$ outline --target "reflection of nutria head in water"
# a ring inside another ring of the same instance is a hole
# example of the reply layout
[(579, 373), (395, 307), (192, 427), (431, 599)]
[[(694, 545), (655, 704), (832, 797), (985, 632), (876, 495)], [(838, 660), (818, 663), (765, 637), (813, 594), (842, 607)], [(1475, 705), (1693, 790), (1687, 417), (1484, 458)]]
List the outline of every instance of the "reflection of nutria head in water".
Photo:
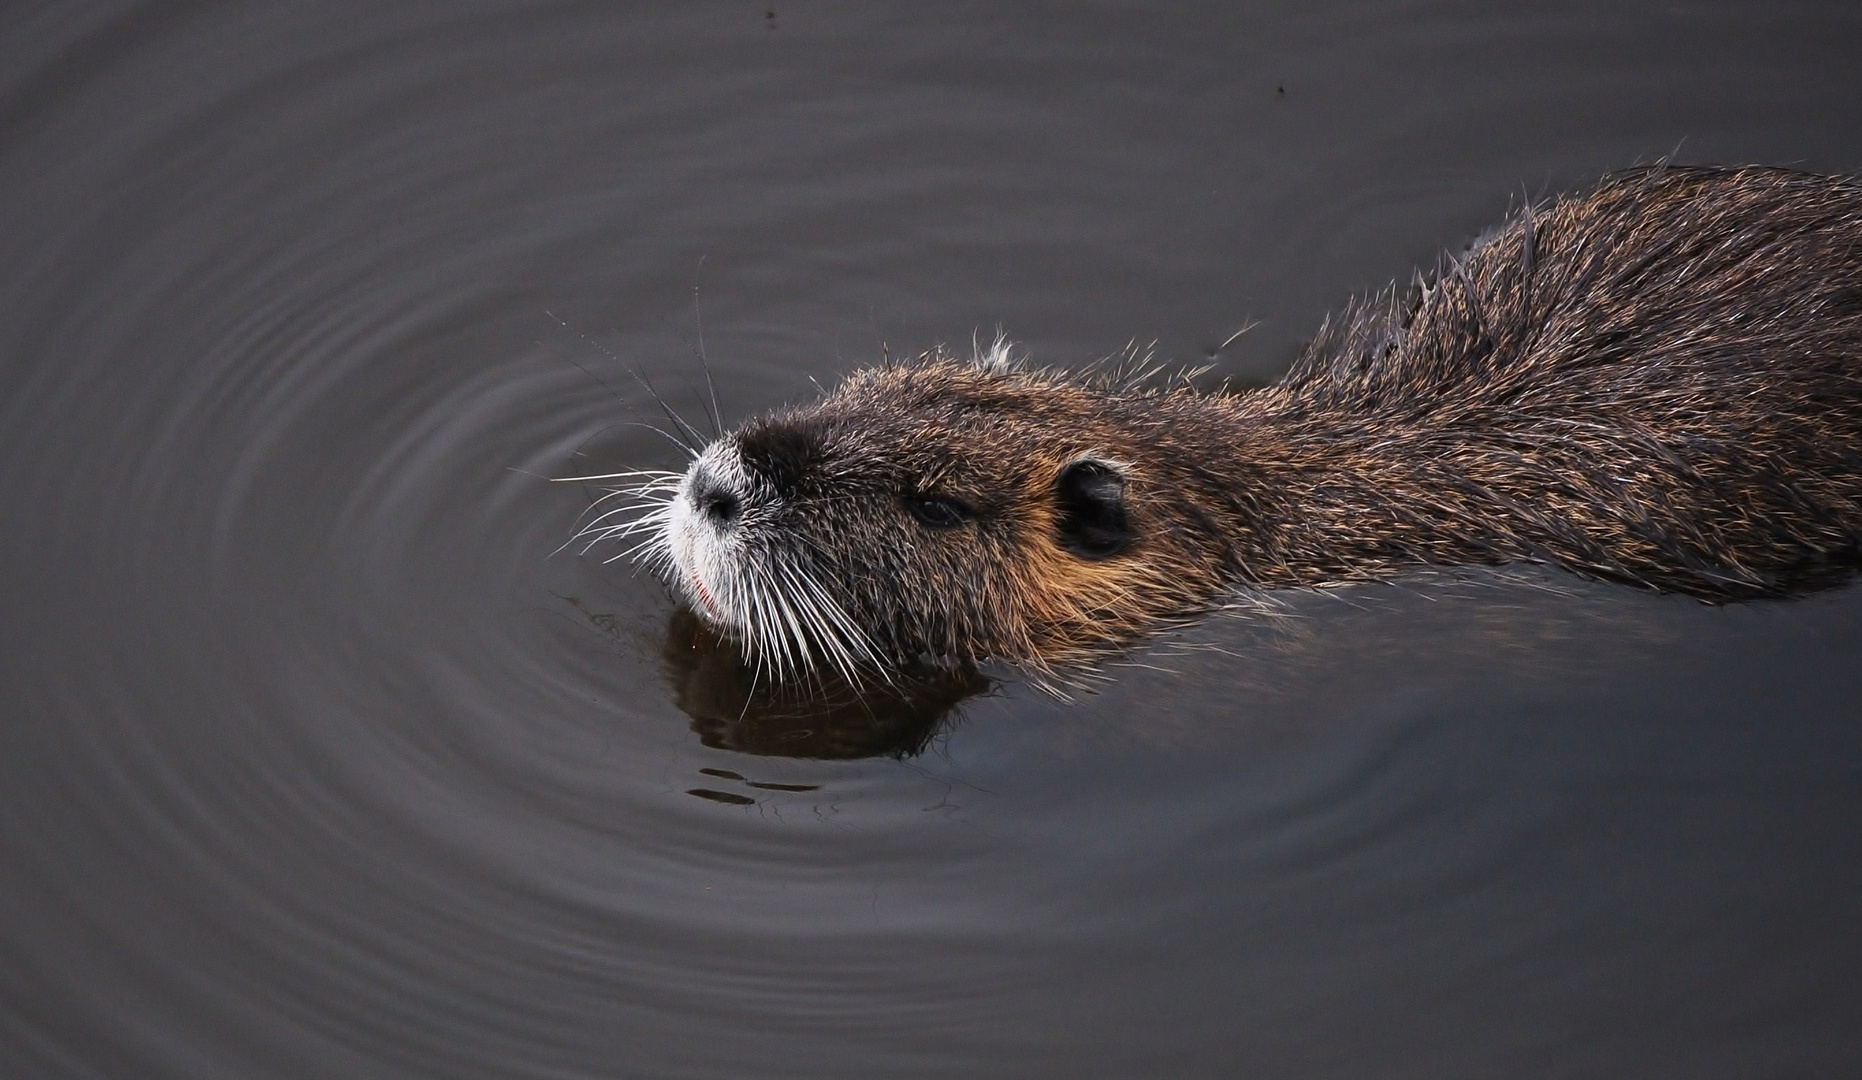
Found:
[(815, 404), (766, 414), (707, 446), (686, 471), (644, 486), (651, 508), (637, 520), (592, 531), (647, 535), (646, 557), (707, 618), (776, 674), (823, 662), (844, 669), (926, 655), (1011, 661), (1038, 669), (1069, 663), (1250, 591), (1388, 578), (1411, 566), (1546, 562), (1583, 574), (1716, 601), (1785, 594), (1842, 580), (1862, 538), (1862, 185), (1783, 170), (1657, 168), (1619, 175), (1586, 194), (1525, 211), (1403, 297), (1361, 306), (1327, 327), (1279, 383), (1239, 396), (1016, 367), (1001, 346), (973, 363), (938, 354), (856, 373)]
[(889, 670), (885, 678), (854, 684), (830, 668), (813, 672), (810, 679), (779, 682), (767, 678), (731, 641), (722, 638), (690, 611), (679, 611), (670, 622), (664, 653), (677, 702), (706, 746), (768, 756), (832, 759), (884, 756), (911, 757), (923, 751), (962, 701), (989, 690), (989, 682), (971, 665), (914, 664)]

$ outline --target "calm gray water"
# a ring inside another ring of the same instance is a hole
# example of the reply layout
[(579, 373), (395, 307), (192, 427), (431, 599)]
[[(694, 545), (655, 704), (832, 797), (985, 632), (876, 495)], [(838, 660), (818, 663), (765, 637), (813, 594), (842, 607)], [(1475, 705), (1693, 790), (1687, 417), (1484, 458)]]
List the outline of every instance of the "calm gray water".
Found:
[(1862, 171), (1862, 10), (1851, 4), (1055, 4), (316, 2), (64, 2), (0, 8), (0, 1076), (128, 1078), (1035, 1077), (1839, 1077), (1862, 1065), (1862, 588), (1721, 609), (1529, 572), (1290, 597), (1285, 619), (1211, 622), (1068, 705), (1015, 680), (939, 689), (884, 747), (756, 723), (656, 583), (562, 545), (591, 493), (544, 477), (679, 463), (633, 373), (697, 416), (701, 340), (728, 420), (814, 392), (809, 379), (1004, 326), (1042, 363), (1085, 363), (1137, 341), (1183, 362), (1213, 357), (1223, 375), (1271, 377), (1330, 309), (1468, 240), (1512, 205), (1656, 157)]

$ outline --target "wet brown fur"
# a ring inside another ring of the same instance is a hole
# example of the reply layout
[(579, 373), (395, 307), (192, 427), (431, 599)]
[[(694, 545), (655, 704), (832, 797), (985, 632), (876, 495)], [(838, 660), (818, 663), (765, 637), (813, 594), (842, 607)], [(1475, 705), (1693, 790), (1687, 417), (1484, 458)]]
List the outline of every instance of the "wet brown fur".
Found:
[[(1862, 193), (1855, 181), (1777, 170), (1658, 167), (1614, 176), (1587, 193), (1527, 210), (1407, 292), (1358, 305), (1325, 327), (1285, 378), (1261, 390), (1231, 396), (1048, 370), (1008, 370), (937, 355), (856, 373), (816, 404), (755, 419), (734, 435), (748, 471), (767, 480), (768, 503), (743, 523), (760, 556), (804, 566), (885, 654), (1000, 658), (1041, 668), (1077, 660), (1248, 591), (1387, 579), (1411, 567), (1530, 562), (1715, 601), (1783, 595), (1847, 579), (1862, 539)], [(1067, 551), (1055, 490), (1063, 468), (1086, 458), (1122, 469), (1131, 545), (1103, 559)], [(959, 527), (934, 530), (911, 518), (901, 499), (925, 495), (954, 499), (971, 512)]]

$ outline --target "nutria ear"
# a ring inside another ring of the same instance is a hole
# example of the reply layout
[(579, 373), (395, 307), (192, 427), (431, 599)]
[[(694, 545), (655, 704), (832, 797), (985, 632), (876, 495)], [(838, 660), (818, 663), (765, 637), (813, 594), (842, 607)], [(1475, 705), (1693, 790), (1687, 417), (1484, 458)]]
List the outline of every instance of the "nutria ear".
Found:
[(1118, 467), (1110, 463), (1092, 459), (1081, 459), (1066, 466), (1059, 475), (1056, 486), (1058, 509), (1057, 523), (1058, 541), (1064, 549), (1088, 559), (1106, 558), (1125, 550), (1135, 539), (1124, 499), (1125, 479)]

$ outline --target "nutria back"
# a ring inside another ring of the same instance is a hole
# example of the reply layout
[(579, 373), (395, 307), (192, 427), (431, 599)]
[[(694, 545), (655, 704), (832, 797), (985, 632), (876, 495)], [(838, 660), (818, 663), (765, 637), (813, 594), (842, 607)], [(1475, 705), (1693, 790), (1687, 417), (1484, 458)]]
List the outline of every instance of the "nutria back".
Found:
[(648, 512), (596, 533), (647, 533), (646, 554), (701, 613), (777, 672), (826, 661), (848, 669), (923, 655), (1003, 659), (1041, 669), (1082, 659), (1234, 598), (1267, 590), (1389, 578), (1413, 566), (1547, 562), (1580, 574), (1718, 601), (1784, 595), (1847, 579), (1862, 543), (1862, 189), (1854, 181), (1782, 170), (1657, 167), (1613, 176), (1585, 194), (1530, 208), (1408, 289), (1357, 305), (1328, 323), (1282, 381), (1246, 394), (1017, 366), (1002, 347), (968, 362), (939, 353), (855, 373), (815, 404), (761, 416), (705, 448), (684, 474), (646, 486)]
[[(1862, 527), (1862, 188), (1852, 181), (1773, 169), (1712, 170), (1667, 167), (1617, 176), (1585, 196), (1523, 213), (1462, 259), (1451, 261), (1401, 300), (1368, 305), (1326, 328), (1286, 378), (1253, 405), (1293, 438), (1337, 439), (1366, 458), (1396, 456), (1361, 471), (1389, 483), (1436, 489), (1452, 520), (1448, 547), (1394, 552), (1437, 562), (1542, 560), (1584, 573), (1714, 599), (1775, 595), (1827, 583), (1849, 569)], [(1425, 521), (1435, 515), (1399, 499)]]

